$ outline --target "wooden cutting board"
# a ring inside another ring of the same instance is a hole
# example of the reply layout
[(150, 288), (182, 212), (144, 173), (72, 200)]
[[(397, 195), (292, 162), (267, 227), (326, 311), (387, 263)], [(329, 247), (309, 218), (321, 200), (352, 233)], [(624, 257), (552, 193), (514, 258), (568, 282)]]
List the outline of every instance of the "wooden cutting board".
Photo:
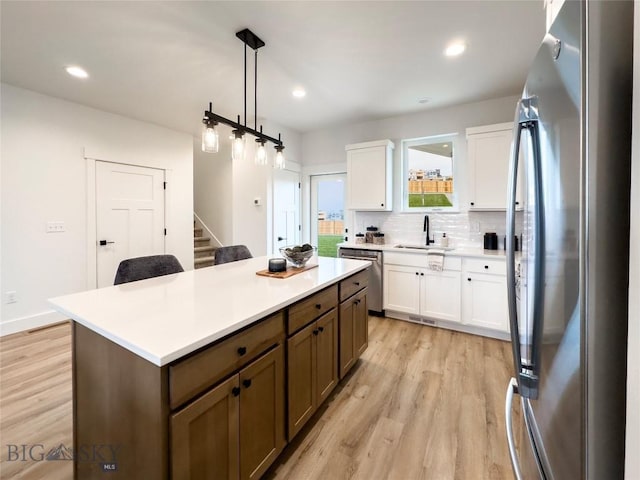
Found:
[(256, 272), (256, 275), (274, 278), (287, 278), (303, 272), (317, 267), (317, 264), (308, 264), (303, 267), (299, 268), (291, 267), (287, 267), (287, 270), (282, 272), (271, 272), (267, 269)]

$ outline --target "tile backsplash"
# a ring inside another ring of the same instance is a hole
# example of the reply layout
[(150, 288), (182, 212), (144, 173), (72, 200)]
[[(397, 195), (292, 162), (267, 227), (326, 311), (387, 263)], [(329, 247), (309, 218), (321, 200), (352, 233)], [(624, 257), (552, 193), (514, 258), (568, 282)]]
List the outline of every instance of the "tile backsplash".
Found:
[[(485, 232), (496, 232), (499, 237), (499, 248), (503, 249), (503, 240), (506, 229), (506, 212), (485, 212), (437, 213), (428, 213), (430, 221), (430, 234), (437, 239), (445, 232), (449, 238), (449, 246), (460, 248), (483, 248), (483, 236)], [(425, 244), (425, 235), (423, 231), (424, 213), (368, 212), (355, 212), (353, 218), (354, 231), (349, 231), (349, 240), (353, 240), (356, 233), (365, 232), (367, 226), (376, 226), (385, 236), (385, 244), (392, 244), (406, 243), (411, 244)], [(522, 232), (522, 212), (516, 212), (516, 232), (519, 236)]]

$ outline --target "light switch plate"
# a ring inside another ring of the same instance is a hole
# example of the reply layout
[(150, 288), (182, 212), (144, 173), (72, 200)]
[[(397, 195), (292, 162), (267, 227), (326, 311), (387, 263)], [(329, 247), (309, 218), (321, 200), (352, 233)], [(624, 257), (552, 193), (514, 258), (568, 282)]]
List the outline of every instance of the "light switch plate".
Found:
[(60, 221), (50, 221), (52, 222), (47, 222), (46, 227), (46, 233), (60, 233), (65, 232), (65, 226), (64, 222)]

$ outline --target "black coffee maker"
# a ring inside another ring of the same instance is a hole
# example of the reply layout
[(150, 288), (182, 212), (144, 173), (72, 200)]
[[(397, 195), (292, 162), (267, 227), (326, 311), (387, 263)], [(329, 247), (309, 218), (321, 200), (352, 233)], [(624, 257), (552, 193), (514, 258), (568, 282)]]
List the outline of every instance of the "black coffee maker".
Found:
[(498, 250), (498, 238), (497, 233), (493, 232), (488, 232), (484, 234), (484, 249), (487, 250)]

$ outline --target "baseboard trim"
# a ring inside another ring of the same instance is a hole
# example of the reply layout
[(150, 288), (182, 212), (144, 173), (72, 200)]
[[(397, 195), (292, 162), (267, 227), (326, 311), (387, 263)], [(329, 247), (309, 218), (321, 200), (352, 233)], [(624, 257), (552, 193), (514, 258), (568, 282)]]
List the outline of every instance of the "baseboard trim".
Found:
[(67, 317), (54, 311), (47, 311), (34, 315), (0, 322), (0, 337), (20, 332), (43, 327), (48, 325), (62, 322), (69, 319)]
[(478, 335), (505, 341), (510, 341), (510, 337), (509, 333), (475, 326), (467, 325), (456, 322), (452, 322), (444, 320), (430, 318), (421, 316), (411, 315), (395, 311), (385, 310), (385, 317), (392, 318), (428, 326), (443, 328), (471, 334)]

